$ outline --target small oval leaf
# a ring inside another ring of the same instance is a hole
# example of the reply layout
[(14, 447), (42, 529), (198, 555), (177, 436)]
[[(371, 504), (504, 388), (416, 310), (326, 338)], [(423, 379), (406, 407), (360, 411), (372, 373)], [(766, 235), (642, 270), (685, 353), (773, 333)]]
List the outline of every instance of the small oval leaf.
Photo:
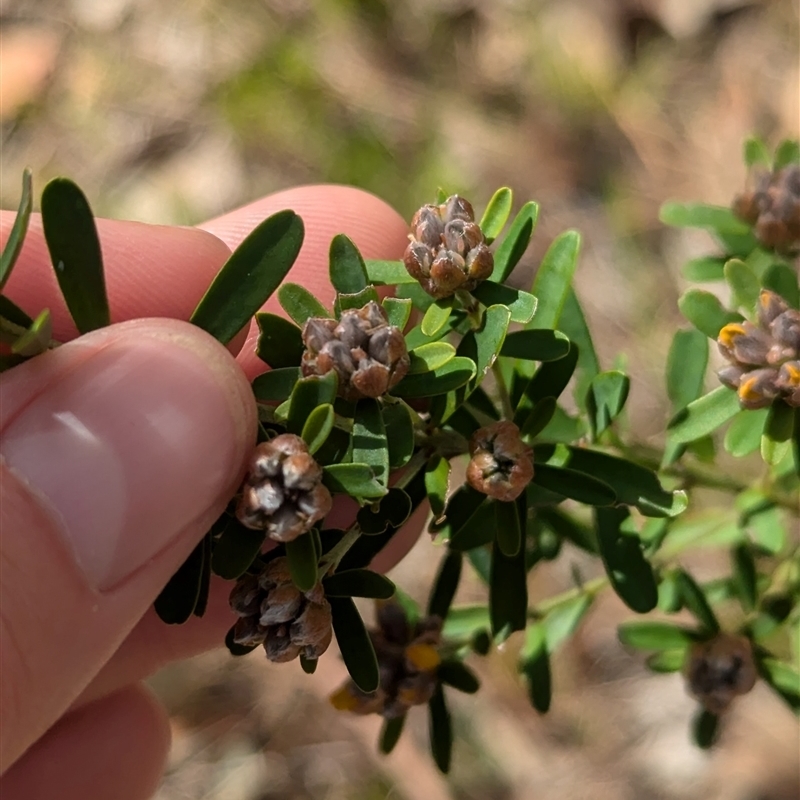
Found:
[(361, 691), (368, 693), (376, 690), (380, 682), (379, 670), (374, 648), (364, 623), (354, 603), (351, 598), (330, 597), (329, 601), (331, 608), (333, 629), (343, 660), (352, 679)]
[(395, 586), (393, 582), (384, 576), (367, 569), (352, 569), (335, 573), (323, 579), (323, 586), (327, 597), (358, 597), (387, 600), (395, 594)]
[(284, 283), (278, 290), (277, 295), (281, 306), (295, 323), (302, 328), (307, 319), (314, 317), (321, 318), (330, 318), (331, 314), (308, 290), (301, 286), (293, 283)]
[(449, 551), (442, 562), (433, 585), (428, 605), (428, 616), (438, 616), (442, 621), (446, 618), (460, 580), (462, 568), (462, 553), (454, 551)]
[(330, 434), (333, 427), (335, 415), (333, 405), (328, 402), (317, 407), (308, 417), (303, 427), (301, 436), (307, 445), (310, 453), (313, 454), (324, 444)]

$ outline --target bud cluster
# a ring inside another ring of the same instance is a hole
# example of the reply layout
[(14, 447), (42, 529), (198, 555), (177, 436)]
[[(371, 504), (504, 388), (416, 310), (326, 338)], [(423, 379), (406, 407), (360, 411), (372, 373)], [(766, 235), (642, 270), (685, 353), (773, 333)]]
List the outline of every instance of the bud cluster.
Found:
[(309, 660), (317, 659), (327, 650), (332, 638), (332, 623), (330, 607), (320, 582), (310, 590), (302, 594), (292, 582), (286, 557), (279, 557), (269, 562), (258, 575), (246, 574), (238, 580), (230, 595), (230, 606), (239, 618), (234, 627), (233, 639), (235, 643), (245, 646), (263, 645), (268, 659), (274, 662), (287, 662), (302, 655)]
[(364, 693), (351, 679), (330, 697), (333, 706), (339, 710), (350, 711), (360, 715), (378, 713), (388, 720), (402, 716), (413, 706), (423, 704), (431, 700), (437, 685), (437, 669), (440, 663), (439, 646), (442, 623), (441, 619), (435, 616), (424, 618), (412, 626), (401, 606), (395, 602), (378, 603), (377, 612), (378, 629), (369, 631), (379, 665), (380, 683), (376, 692)]
[(236, 513), (240, 522), (248, 528), (267, 531), (268, 536), (277, 542), (288, 542), (307, 532), (330, 511), (332, 504), (330, 492), (322, 483), (322, 469), (309, 452), (306, 444), (301, 437), (287, 433), (257, 445), (252, 454)]
[(473, 435), (470, 442), (471, 459), (468, 465), (466, 475), (467, 481), (471, 487), (480, 492), (501, 501), (513, 501), (520, 495), (533, 478), (534, 470), (531, 449), (521, 440), (519, 429), (513, 422), (503, 420), (477, 430)]
[(774, 173), (764, 172), (757, 177), (755, 189), (739, 196), (734, 200), (733, 211), (741, 218), (754, 226), (756, 237), (764, 246), (782, 251), (794, 251), (800, 248), (800, 165), (790, 165)]
[(301, 335), (306, 349), (302, 358), (301, 368), (305, 376), (316, 375), (321, 376), (335, 370), (339, 380), (339, 393), (344, 399), (353, 401), (365, 398), (376, 398), (382, 396), (397, 384), (408, 372), (410, 361), (402, 330), (389, 324), (386, 312), (378, 303), (371, 301), (361, 308), (345, 310), (338, 321), (330, 318), (311, 318), (306, 321)]
[(758, 306), (758, 326), (747, 321), (727, 324), (721, 329), (718, 338), (719, 351), (731, 363), (717, 372), (720, 381), (727, 386), (737, 390), (742, 407), (750, 409), (764, 408), (779, 397), (793, 407), (800, 407), (800, 311), (790, 308), (780, 296), (768, 290), (762, 290)]
[(481, 282), (490, 276), (494, 267), (493, 256), (488, 247), (480, 227), (474, 220), (474, 212), (470, 202), (454, 194), (441, 205), (425, 205), (416, 212), (411, 223), (411, 241), (406, 250), (403, 259), (406, 268), (428, 294), (437, 299), (450, 296), (457, 290), (472, 291)]
[(737, 696), (748, 693), (754, 687), (757, 677), (751, 644), (747, 638), (728, 634), (720, 634), (712, 639), (695, 643), (691, 648), (685, 669), (685, 675), (690, 693), (699, 701), (708, 712), (717, 715), (725, 711)]

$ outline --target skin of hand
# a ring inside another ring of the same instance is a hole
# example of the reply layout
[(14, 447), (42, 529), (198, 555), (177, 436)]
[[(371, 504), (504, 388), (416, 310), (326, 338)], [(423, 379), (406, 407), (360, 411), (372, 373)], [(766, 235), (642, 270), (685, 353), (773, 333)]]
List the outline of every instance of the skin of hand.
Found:
[[(0, 392), (0, 795), (6, 800), (52, 798), (63, 800), (143, 800), (156, 790), (169, 748), (169, 720), (141, 680), (168, 663), (219, 646), (233, 618), (227, 604), (228, 585), (214, 579), (207, 614), (182, 626), (166, 626), (151, 610), (154, 598), (237, 490), (256, 431), (256, 408), (248, 381), (267, 368), (254, 353), (258, 331), (254, 324), (227, 348), (185, 321), (230, 252), (265, 216), (288, 207), (303, 216), (306, 232), (303, 248), (287, 279), (302, 284), (329, 306), (334, 294), (326, 272), (330, 238), (344, 231), (368, 258), (399, 258), (407, 240), (407, 223), (381, 200), (360, 190), (338, 186), (307, 186), (283, 191), (193, 229), (98, 219), (113, 325), (78, 337), (59, 291), (43, 237), (40, 217), (33, 215), (23, 251), (4, 292), (16, 303), (33, 314), (49, 307), (54, 319), (54, 338), (67, 343), (2, 375)], [(408, 552), (426, 513), (420, 510), (376, 567), (386, 569)], [(7, 239), (15, 214), (0, 211), (0, 241)], [(341, 519), (353, 510), (341, 505), (332, 512)], [(264, 309), (281, 313), (274, 295)]]

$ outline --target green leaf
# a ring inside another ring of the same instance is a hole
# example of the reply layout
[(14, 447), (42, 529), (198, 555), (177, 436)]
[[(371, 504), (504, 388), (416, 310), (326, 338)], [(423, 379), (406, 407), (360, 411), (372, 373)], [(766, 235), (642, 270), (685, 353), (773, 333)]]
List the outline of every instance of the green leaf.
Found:
[(493, 547), (492, 552), (490, 578), (490, 605), (492, 633), (496, 637), (506, 638), (513, 631), (525, 629), (527, 613), (527, 574), (525, 560), (525, 548), (520, 547), (518, 553), (510, 557), (504, 555), (499, 547)]
[(443, 329), (449, 320), (453, 307), (454, 302), (453, 297), (448, 297), (436, 301), (429, 306), (425, 313), (421, 322), (421, 330), (423, 334), (433, 337)]
[(412, 309), (412, 303), (410, 299), (404, 298), (387, 297), (383, 300), (382, 305), (387, 315), (389, 325), (396, 327), (403, 331), (408, 323)]
[(323, 586), (327, 597), (358, 597), (387, 600), (395, 594), (395, 586), (393, 582), (384, 576), (367, 569), (352, 569), (336, 573), (323, 579)]
[(0, 294), (0, 318), (4, 319), (23, 328), (27, 328), (33, 324), (33, 319), (25, 312), (21, 309), (6, 296)]
[(692, 402), (677, 414), (670, 422), (668, 426), (668, 436), (670, 441), (680, 443), (690, 442), (712, 433), (724, 423), (736, 415), (741, 409), (737, 393), (725, 386), (720, 386), (707, 394)]
[(763, 460), (770, 465), (775, 465), (779, 463), (789, 450), (794, 430), (794, 409), (778, 398), (769, 408), (761, 441), (761, 452)]
[(442, 620), (446, 619), (460, 580), (463, 560), (461, 552), (449, 551), (441, 563), (431, 591), (427, 612), (429, 616), (437, 616)]
[(11, 350), (13, 354), (25, 357), (31, 357), (45, 352), (49, 347), (52, 336), (52, 320), (49, 309), (44, 309), (31, 323), (27, 330), (12, 343)]
[(662, 205), (659, 215), (659, 219), (663, 224), (675, 227), (684, 227), (708, 229), (719, 233), (730, 234), (747, 234), (750, 230), (749, 226), (733, 214), (729, 208), (698, 203), (687, 203), (669, 202)]
[(535, 464), (533, 483), (546, 489), (582, 503), (593, 506), (611, 506), (617, 501), (616, 493), (607, 483), (593, 476), (571, 469), (544, 464)]
[(742, 309), (747, 316), (752, 315), (757, 306), (761, 289), (760, 281), (751, 268), (743, 260), (734, 258), (729, 260), (725, 265), (724, 270), (725, 277), (732, 291), (734, 307)]
[(714, 746), (718, 739), (719, 735), (719, 724), (720, 718), (704, 709), (699, 709), (693, 718), (692, 727), (692, 737), (694, 742), (700, 749), (707, 750)]
[(459, 660), (453, 659), (442, 661), (437, 670), (437, 678), (444, 684), (452, 687), (464, 693), (473, 694), (479, 690), (480, 686), (480, 681), (471, 669)]
[(532, 443), (536, 436), (544, 430), (553, 417), (557, 407), (557, 402), (555, 397), (544, 397), (536, 403), (520, 427), (520, 436), (523, 441), (528, 444)]
[(442, 456), (435, 455), (427, 462), (425, 470), (425, 485), (428, 499), (434, 520), (438, 520), (444, 513), (446, 499), (449, 486), (450, 462)]
[(630, 385), (630, 378), (622, 372), (614, 370), (600, 373), (593, 378), (587, 393), (586, 405), (589, 416), (589, 420), (595, 439), (605, 431), (622, 411), (628, 396)]
[(692, 259), (683, 265), (681, 272), (685, 279), (694, 282), (703, 282), (720, 281), (724, 279), (724, 266), (727, 261), (727, 257), (715, 257), (705, 256)]
[(593, 530), (557, 509), (549, 507), (536, 510), (537, 519), (543, 523), (561, 539), (565, 539), (584, 551), (594, 555), (600, 554)]
[(288, 431), (300, 435), (309, 416), (320, 406), (326, 404), (333, 404), (337, 396), (338, 378), (334, 370), (323, 376), (310, 376), (298, 379), (291, 393), (289, 409), (286, 424)]
[(529, 625), (526, 632), (525, 642), (520, 655), (520, 672), (525, 675), (528, 691), (528, 695), (532, 706), (541, 713), (547, 713), (551, 705), (552, 691), (552, 683), (549, 657), (546, 640), (546, 631), (542, 623), (534, 622)]
[(465, 483), (460, 486), (450, 497), (445, 508), (445, 520), (431, 525), (431, 531), (440, 531), (442, 540), (451, 542), (461, 529), (465, 525), (487, 498), (482, 494)]
[(575, 399), (579, 406), (583, 403), (588, 385), (596, 374), (600, 372), (600, 365), (583, 311), (574, 289), (570, 288), (565, 300), (559, 320), (559, 328), (569, 339), (577, 345), (579, 354), (577, 368), (579, 376), (575, 386)]
[(373, 472), (369, 465), (364, 463), (346, 463), (344, 464), (331, 464), (323, 468), (323, 483), (334, 493), (348, 494), (353, 497), (367, 499), (383, 497), (387, 492), (385, 486), (375, 479)]
[(305, 348), (302, 341), (301, 332), (297, 326), (285, 319), (274, 314), (261, 312), (256, 314), (256, 320), (260, 331), (256, 353), (261, 360), (270, 365), (273, 369), (295, 367), (299, 364)]
[(32, 187), (31, 170), (27, 167), (23, 170), (22, 181), (22, 192), (18, 211), (0, 258), (0, 292), (6, 283), (21, 251), (27, 231), (32, 207)]
[(674, 650), (685, 652), (688, 646), (697, 639), (697, 633), (684, 627), (667, 622), (643, 621), (636, 620), (621, 624), (617, 631), (619, 640), (626, 646), (641, 650), (667, 651)]
[[(633, 462), (583, 447), (566, 446), (568, 456), (563, 466), (595, 477), (609, 485), (616, 494), (618, 503), (635, 506), (646, 516), (654, 517), (667, 516), (674, 516), (682, 512), (686, 506), (685, 494), (681, 492), (669, 492), (664, 490), (654, 472)], [(534, 452), (536, 466), (549, 461), (555, 450), (554, 445), (535, 445)]]
[(333, 405), (328, 402), (319, 406), (313, 410), (304, 423), (301, 436), (308, 446), (309, 452), (313, 455), (325, 442), (330, 434), (334, 424), (335, 415)]
[(495, 539), (496, 545), (505, 556), (511, 558), (519, 552), (522, 542), (522, 532), (516, 503), (497, 501), (493, 503), (495, 511)]
[(491, 244), (501, 232), (506, 223), (511, 212), (513, 197), (512, 189), (503, 187), (496, 191), (490, 200), (479, 223), (487, 244)]
[(447, 393), (467, 384), (476, 375), (476, 365), (471, 359), (460, 357), (455, 357), (438, 369), (429, 372), (407, 375), (391, 390), (393, 395), (405, 398), (415, 398), (433, 396)]
[(273, 369), (256, 377), (251, 384), (256, 400), (266, 403), (282, 403), (290, 397), (296, 384), (301, 378), (301, 372), (299, 367), (285, 367), (277, 369)]
[(369, 535), (376, 535), (384, 533), (388, 527), (399, 528), (410, 516), (412, 509), (412, 502), (409, 496), (404, 490), (397, 488), (390, 488), (385, 496), (378, 501), (364, 506), (357, 512), (357, 520), (362, 533)]
[(285, 210), (271, 216), (258, 225), (238, 246), (221, 269), (192, 314), (190, 321), (208, 332), (223, 343), (229, 342), (250, 320), (279, 286), (296, 260), (304, 238), (304, 229), (302, 219), (292, 211)]
[(351, 598), (330, 597), (328, 600), (331, 607), (333, 630), (343, 659), (350, 676), (361, 691), (368, 693), (376, 690), (380, 682), (378, 663), (373, 645), (359, 612)]
[(768, 267), (761, 277), (761, 281), (764, 287), (773, 291), (779, 295), (793, 308), (797, 309), (800, 305), (800, 293), (798, 289), (798, 279), (797, 274), (793, 268), (786, 264), (776, 263)]
[(570, 291), (581, 245), (580, 234), (576, 231), (566, 231), (558, 236), (549, 247), (537, 271), (532, 290), (533, 294), (539, 299), (539, 307), (529, 327), (540, 329), (552, 329), (557, 328), (561, 313)]
[(647, 667), (654, 672), (659, 673), (672, 673), (680, 671), (683, 667), (685, 660), (686, 650), (666, 650), (651, 654), (646, 660)]
[(752, 512), (744, 515), (742, 523), (746, 528), (753, 542), (768, 554), (775, 555), (781, 552), (785, 545), (787, 536), (780, 509), (768, 501), (763, 505)]
[(334, 305), (334, 310), (337, 317), (341, 316), (342, 312), (351, 309), (361, 309), (370, 302), (379, 303), (380, 298), (375, 288), (370, 285), (361, 291), (356, 293), (338, 293), (335, 298)]
[(211, 559), (211, 568), (214, 573), (226, 580), (235, 580), (245, 573), (258, 555), (264, 543), (266, 536), (266, 530), (253, 530), (244, 526), (234, 518), (229, 518), (226, 522), (219, 539), (215, 542)]
[(743, 148), (743, 155), (745, 163), (747, 167), (760, 166), (770, 170), (772, 163), (772, 159), (764, 142), (758, 137), (749, 137), (745, 142)]
[[(462, 552), (468, 552), (492, 543), (495, 539), (496, 514), (493, 502), (485, 498), (484, 503), (480, 505), (476, 511), (457, 531), (449, 541), (450, 549)], [(442, 535), (446, 535), (447, 531)]]
[(203, 617), (206, 611), (209, 597), (211, 576), (211, 565), (212, 543), (210, 535), (206, 535), (203, 540), (203, 564), (200, 578), (200, 582), (197, 601), (193, 610), (193, 615), (197, 617)]
[(790, 706), (796, 713), (800, 708), (800, 673), (797, 668), (773, 658), (766, 657), (759, 660), (760, 673), (764, 679)]
[(777, 171), (787, 166), (800, 163), (800, 142), (795, 139), (786, 139), (779, 143), (774, 153), (773, 166), (773, 171)]
[(529, 200), (519, 211), (494, 255), (494, 268), (489, 280), (498, 284), (503, 284), (508, 278), (524, 254), (530, 242), (538, 218), (539, 208), (537, 203)]
[(434, 761), (441, 772), (445, 774), (449, 772), (451, 761), (453, 738), (452, 723), (441, 685), (437, 685), (434, 694), (428, 704), (429, 710), (429, 731), (431, 750)]
[(656, 607), (658, 599), (658, 589), (651, 565), (644, 557), (638, 536), (622, 529), (629, 516), (628, 510), (623, 508), (596, 508), (595, 513), (597, 537), (602, 559), (612, 586), (617, 594), (627, 606), (638, 613), (646, 613)]
[(400, 738), (406, 718), (406, 714), (390, 719), (384, 719), (382, 725), (379, 743), (380, 752), (387, 756), (392, 752)]
[(318, 581), (317, 554), (313, 538), (310, 534), (306, 533), (291, 541), (285, 543), (285, 548), (292, 580), (295, 585), (301, 592), (308, 592)]
[(182, 624), (190, 618), (198, 603), (204, 568), (204, 562), (206, 555), (205, 537), (196, 546), (161, 591), (154, 603), (155, 611), (162, 621), (168, 624)]
[(515, 424), (519, 425), (523, 424), (531, 409), (542, 399), (546, 397), (559, 397), (569, 383), (578, 361), (578, 347), (572, 342), (568, 354), (559, 360), (550, 362), (544, 362), (528, 382), (523, 390), (521, 399), (517, 406), (514, 419)]
[(76, 184), (65, 178), (56, 178), (46, 185), (42, 193), (41, 206), (43, 231), (60, 289), (74, 322), (80, 333), (86, 333), (110, 324), (110, 314), (106, 290), (100, 243), (91, 209), (85, 196)]
[(372, 260), (368, 259), (364, 261), (369, 283), (377, 285), (392, 285), (413, 284), (417, 283), (416, 279), (411, 276), (406, 269), (403, 262), (399, 260)]
[(380, 403), (373, 399), (367, 398), (358, 401), (354, 416), (352, 437), (353, 443), (353, 462), (368, 464), (372, 469), (376, 480), (384, 485), (387, 484), (389, 471), (389, 456), (388, 447)]
[(302, 669), (306, 674), (314, 674), (318, 665), (318, 659), (307, 659), (302, 652), (299, 657), (299, 661)]
[(667, 394), (675, 410), (682, 409), (701, 395), (703, 387), (709, 352), (707, 337), (699, 330), (678, 330), (674, 335), (667, 358), (666, 377)]
[(750, 548), (746, 544), (742, 543), (732, 549), (731, 553), (732, 565), (732, 574), (737, 593), (744, 611), (749, 612), (754, 610), (758, 602), (757, 581), (757, 572), (754, 558)]
[(445, 621), (442, 634), (445, 639), (461, 640), (470, 639), (489, 628), (490, 622), (488, 606), (476, 604), (451, 608)]
[(291, 319), (301, 328), (309, 318), (330, 318), (331, 314), (308, 290), (301, 286), (293, 283), (284, 283), (278, 290), (277, 295), (281, 306)]
[(398, 468), (404, 466), (409, 460), (413, 454), (414, 448), (414, 425), (409, 407), (403, 401), (393, 402), (383, 401), (382, 412), (389, 453), (389, 464), (391, 468)]
[(588, 594), (582, 594), (577, 597), (552, 609), (544, 619), (548, 652), (552, 654), (565, 641), (576, 631), (592, 604), (592, 596)]
[(436, 370), (443, 366), (455, 357), (456, 353), (455, 347), (449, 343), (437, 341), (424, 344), (416, 348), (409, 353), (411, 361), (409, 369), (409, 374), (414, 374)]
[(507, 335), (501, 349), (500, 355), (508, 357), (534, 361), (554, 361), (565, 357), (570, 349), (570, 340), (561, 331), (540, 329), (530, 329), (511, 333)]
[(329, 272), (331, 283), (339, 294), (354, 294), (360, 292), (368, 286), (369, 280), (363, 258), (354, 243), (344, 234), (338, 234), (332, 240), (329, 251)]
[(738, 313), (726, 310), (717, 297), (709, 292), (697, 289), (689, 289), (678, 301), (679, 308), (684, 317), (701, 332), (711, 339), (716, 339), (722, 327), (732, 322), (742, 321), (742, 316)]
[(720, 628), (719, 623), (702, 589), (696, 582), (685, 570), (680, 569), (675, 572), (676, 581), (683, 601), (684, 607), (692, 613), (709, 634), (716, 634)]
[(494, 305), (505, 305), (511, 313), (511, 322), (526, 324), (534, 317), (537, 306), (537, 298), (532, 294), (490, 281), (485, 281), (472, 291), (472, 295), (487, 307)]

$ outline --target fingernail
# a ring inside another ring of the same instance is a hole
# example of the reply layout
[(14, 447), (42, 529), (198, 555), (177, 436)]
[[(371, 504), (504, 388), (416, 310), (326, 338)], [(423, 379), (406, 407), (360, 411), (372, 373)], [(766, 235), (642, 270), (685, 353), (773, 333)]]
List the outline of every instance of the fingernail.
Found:
[(158, 554), (190, 523), (235, 489), (235, 482), (252, 439), (252, 415), (241, 387), (248, 388), (231, 357), (207, 336), (183, 324), (152, 321), (150, 327), (128, 323), (96, 333), (111, 339), (86, 359), (87, 337), (74, 344), (82, 350), (74, 367), (26, 406), (3, 432), (0, 453), (10, 468), (23, 478), (61, 522), (67, 540), (89, 584), (101, 591), (114, 587)]

